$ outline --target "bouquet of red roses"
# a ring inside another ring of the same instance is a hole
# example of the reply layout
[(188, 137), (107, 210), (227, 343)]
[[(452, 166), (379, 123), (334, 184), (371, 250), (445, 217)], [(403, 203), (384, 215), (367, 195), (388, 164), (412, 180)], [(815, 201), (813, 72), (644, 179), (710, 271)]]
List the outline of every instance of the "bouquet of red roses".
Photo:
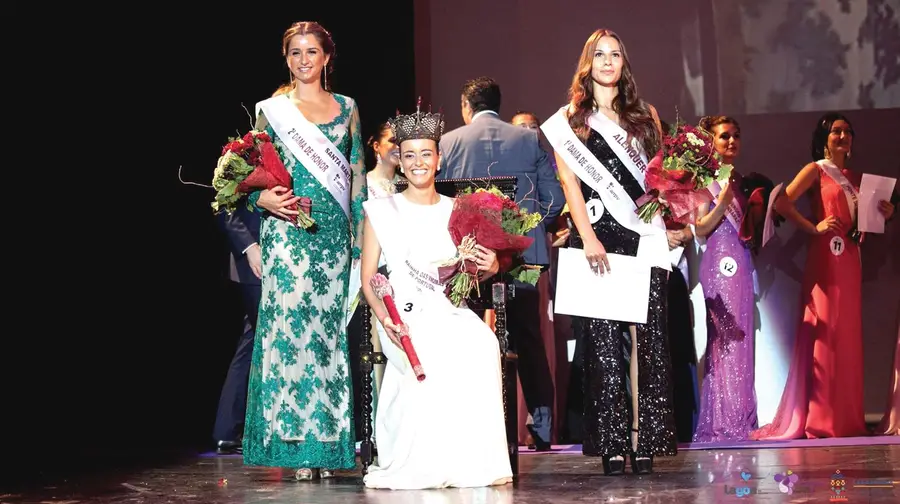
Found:
[(723, 162), (720, 155), (714, 148), (712, 135), (703, 129), (679, 122), (663, 137), (663, 147), (648, 164), (645, 176), (646, 194), (637, 201), (639, 218), (649, 223), (658, 212), (682, 224), (692, 224), (696, 217), (696, 209), (705, 203), (709, 203), (713, 197), (708, 188), (714, 182), (724, 183), (731, 176), (732, 166)]
[[(292, 178), (281, 160), (268, 133), (252, 130), (240, 138), (231, 138), (224, 147), (213, 176), (213, 187), (217, 192), (212, 205), (215, 212), (225, 211), (232, 214), (242, 197), (255, 190), (271, 189), (280, 186), (288, 188), (292, 187)], [(314, 224), (311, 214), (311, 199), (303, 197), (292, 210), (299, 210), (296, 224), (302, 228), (308, 228)]]
[(478, 272), (475, 260), (475, 244), (495, 251), (499, 265), (499, 273), (509, 272), (515, 279), (535, 285), (540, 273), (538, 268), (518, 263), (522, 255), (532, 243), (533, 239), (524, 235), (541, 223), (542, 215), (531, 213), (521, 207), (494, 186), (475, 190), (467, 189), (457, 196), (448, 225), (448, 229), (457, 248), (457, 255), (439, 266), (440, 281), (446, 285), (445, 294), (455, 306), (460, 306), (470, 295), (472, 290), (478, 288)]

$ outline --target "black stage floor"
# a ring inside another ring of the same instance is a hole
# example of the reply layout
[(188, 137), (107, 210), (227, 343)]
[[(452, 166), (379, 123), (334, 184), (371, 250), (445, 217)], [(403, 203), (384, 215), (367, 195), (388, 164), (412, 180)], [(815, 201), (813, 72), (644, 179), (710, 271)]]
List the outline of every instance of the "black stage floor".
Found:
[[(484, 489), (454, 489), (423, 491), (368, 490), (363, 487), (359, 471), (346, 471), (330, 481), (296, 482), (291, 471), (243, 466), (241, 456), (195, 455), (175, 462), (150, 464), (143, 468), (99, 471), (86, 476), (68, 478), (14, 493), (0, 492), (0, 503), (34, 502), (60, 504), (100, 503), (231, 503), (254, 504), (306, 503), (475, 504), (511, 503), (632, 502), (774, 502), (835, 502), (836, 496), (845, 497), (841, 502), (900, 502), (900, 444), (764, 449), (686, 450), (671, 458), (656, 459), (654, 475), (605, 477), (599, 460), (571, 453), (524, 454), (520, 456), (520, 478), (514, 485)], [(792, 488), (780, 485), (775, 477), (788, 471), (797, 477)], [(839, 495), (832, 487), (832, 476), (839, 470), (845, 484)]]

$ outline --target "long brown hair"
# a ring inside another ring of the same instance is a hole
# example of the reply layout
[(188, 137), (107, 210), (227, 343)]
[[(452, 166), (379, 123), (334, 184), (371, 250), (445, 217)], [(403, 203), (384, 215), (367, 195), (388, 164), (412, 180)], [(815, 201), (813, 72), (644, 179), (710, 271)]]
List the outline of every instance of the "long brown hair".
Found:
[(592, 69), (595, 49), (599, 39), (606, 36), (612, 37), (618, 41), (623, 59), (622, 73), (618, 85), (618, 94), (612, 105), (627, 132), (640, 140), (648, 157), (654, 156), (661, 146), (661, 138), (648, 104), (639, 97), (624, 43), (616, 33), (607, 29), (597, 29), (587, 40), (583, 48), (569, 92), (570, 103), (575, 110), (569, 117), (569, 124), (581, 140), (586, 142), (590, 129), (587, 120), (594, 110), (594, 103)]
[[(336, 54), (336, 47), (329, 32), (322, 26), (315, 22), (308, 21), (304, 22), (296, 22), (289, 27), (285, 32), (283, 36), (282, 56), (287, 56), (291, 39), (295, 36), (313, 35), (321, 46), (324, 52), (328, 57), (328, 62), (323, 69), (324, 74), (332, 73)], [(326, 79), (320, 77), (320, 83), (323, 89), (329, 90)]]

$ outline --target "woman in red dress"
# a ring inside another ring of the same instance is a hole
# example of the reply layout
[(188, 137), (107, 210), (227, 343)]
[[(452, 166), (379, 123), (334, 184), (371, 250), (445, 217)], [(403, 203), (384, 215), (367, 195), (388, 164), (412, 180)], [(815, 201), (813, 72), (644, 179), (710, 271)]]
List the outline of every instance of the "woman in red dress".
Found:
[[(751, 439), (777, 440), (806, 438), (846, 437), (866, 435), (863, 404), (863, 362), (861, 308), (861, 265), (856, 222), (858, 194), (861, 173), (848, 169), (847, 164), (851, 156), (854, 132), (848, 119), (838, 113), (827, 113), (819, 120), (813, 135), (812, 148), (813, 162), (803, 168), (775, 203), (777, 212), (811, 235), (801, 293), (803, 313), (783, 394), (773, 422), (750, 434)], [(804, 193), (809, 193), (813, 217), (811, 222), (797, 211), (793, 203)], [(881, 201), (878, 208), (887, 219), (893, 215), (894, 207), (890, 202)]]

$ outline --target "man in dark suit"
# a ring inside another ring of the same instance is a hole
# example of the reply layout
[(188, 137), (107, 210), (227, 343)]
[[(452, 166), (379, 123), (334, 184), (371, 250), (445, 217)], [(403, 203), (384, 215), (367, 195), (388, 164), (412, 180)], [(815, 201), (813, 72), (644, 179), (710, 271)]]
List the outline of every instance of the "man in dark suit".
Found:
[[(508, 124), (499, 117), (501, 95), (499, 86), (489, 77), (481, 77), (465, 83), (462, 90), (462, 115), (466, 125), (445, 134), (440, 141), (441, 166), (438, 179), (452, 179), (494, 176), (517, 176), (516, 200), (529, 211), (541, 213), (545, 218), (538, 227), (528, 234), (534, 239), (532, 246), (524, 254), (525, 263), (546, 268), (550, 262), (550, 253), (546, 235), (546, 224), (554, 222), (566, 201), (557, 177), (549, 161), (547, 152), (540, 147), (537, 131)], [(514, 297), (508, 303), (507, 328), (519, 357), (519, 373), (526, 404), (534, 422), (529, 428), (538, 450), (550, 449), (551, 415), (554, 393), (545, 350), (540, 331), (540, 309), (539, 294), (536, 287), (516, 281)]]
[(221, 393), (213, 433), (219, 453), (241, 453), (241, 442), (246, 406), (249, 373), (261, 294), (261, 250), (258, 243), (260, 224), (260, 214), (248, 211), (244, 205), (239, 205), (237, 210), (231, 216), (224, 213), (219, 217), (230, 244), (230, 279), (239, 285), (242, 298), (244, 314), (244, 330), (231, 363)]

